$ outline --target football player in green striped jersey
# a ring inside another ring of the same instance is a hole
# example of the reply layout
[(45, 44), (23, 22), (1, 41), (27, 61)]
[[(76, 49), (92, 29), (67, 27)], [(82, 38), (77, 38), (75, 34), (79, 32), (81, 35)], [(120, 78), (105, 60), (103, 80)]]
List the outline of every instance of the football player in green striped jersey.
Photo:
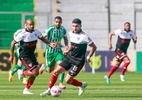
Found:
[[(64, 56), (62, 52), (61, 45), (61, 40), (64, 39), (65, 49), (67, 50), (69, 49), (68, 45), (68, 41), (67, 37), (66, 30), (62, 25), (61, 27), (62, 22), (62, 18), (60, 16), (56, 16), (54, 19), (54, 24), (53, 24), (46, 28), (45, 32), (44, 33), (44, 37), (48, 39), (50, 42), (54, 42), (58, 44), (57, 48), (53, 48), (48, 45), (46, 45), (45, 55), (46, 59), (46, 66), (40, 68), (39, 73), (42, 74), (43, 72), (44, 71), (49, 72), (49, 73), (53, 71), (57, 62), (58, 65), (64, 58)], [(59, 77), (60, 82), (59, 86), (64, 89), (65, 88), (66, 88), (63, 83), (64, 77), (65, 72), (64, 74), (64, 72), (60, 74), (60, 79)]]

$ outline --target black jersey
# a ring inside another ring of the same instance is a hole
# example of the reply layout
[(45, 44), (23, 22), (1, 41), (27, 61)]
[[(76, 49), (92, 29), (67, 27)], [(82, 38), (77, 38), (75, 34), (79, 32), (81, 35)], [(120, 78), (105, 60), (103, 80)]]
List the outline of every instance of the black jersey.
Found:
[(35, 29), (34, 31), (30, 32), (26, 31), (25, 29), (21, 29), (21, 32), (20, 30), (16, 37), (14, 37), (14, 40), (17, 42), (19, 42), (19, 48), (20, 46), (19, 54), (20, 52), (20, 57), (29, 57), (33, 55), (34, 55), (34, 53), (36, 46), (38, 38), (42, 38), (42, 35), (40, 31), (39, 33), (39, 31)]
[(90, 38), (86, 33), (82, 31), (79, 33), (74, 33), (71, 31), (70, 30), (69, 34), (71, 46), (70, 52), (69, 56), (75, 58), (79, 60), (84, 60), (85, 59), (85, 55), (87, 47), (87, 45), (91, 44), (93, 42)]
[(127, 32), (124, 30), (119, 29), (114, 31), (115, 35), (118, 35), (118, 37), (116, 45), (116, 49), (118, 49), (118, 48), (124, 52), (126, 53), (127, 50), (129, 46), (131, 40), (134, 35), (134, 33), (131, 29), (129, 32)]

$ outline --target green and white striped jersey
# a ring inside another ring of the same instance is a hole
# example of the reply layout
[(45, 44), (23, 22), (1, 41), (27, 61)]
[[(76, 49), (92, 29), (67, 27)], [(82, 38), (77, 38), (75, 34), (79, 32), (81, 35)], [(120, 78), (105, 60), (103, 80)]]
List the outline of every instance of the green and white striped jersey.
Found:
[(62, 51), (61, 48), (61, 44), (60, 46), (62, 38), (66, 36), (66, 29), (62, 26), (61, 25), (59, 29), (56, 29), (55, 25), (53, 25), (55, 24), (51, 25), (48, 27), (46, 29), (44, 33), (47, 37), (47, 39), (51, 42), (56, 42), (58, 44), (57, 48), (53, 48), (55, 49), (51, 48), (48, 44), (46, 47), (47, 54), (48, 53), (52, 53), (61, 52)]

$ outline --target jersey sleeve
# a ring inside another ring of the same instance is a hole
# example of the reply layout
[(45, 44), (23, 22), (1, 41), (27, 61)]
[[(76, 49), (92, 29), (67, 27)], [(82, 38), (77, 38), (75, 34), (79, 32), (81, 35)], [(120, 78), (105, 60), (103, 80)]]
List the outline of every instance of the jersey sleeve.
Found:
[(86, 34), (85, 38), (85, 42), (89, 45), (93, 42), (91, 38)]
[(37, 34), (38, 38), (42, 38), (43, 36), (41, 32), (37, 30), (36, 29), (38, 36)]
[(120, 29), (116, 29), (118, 30), (114, 30), (114, 34), (116, 35), (120, 35), (122, 30)]
[(23, 40), (23, 35), (20, 33), (18, 33), (14, 38), (15, 41), (18, 42), (22, 40)]
[(51, 27), (47, 27), (44, 32), (44, 34), (48, 36), (49, 32), (52, 28)]

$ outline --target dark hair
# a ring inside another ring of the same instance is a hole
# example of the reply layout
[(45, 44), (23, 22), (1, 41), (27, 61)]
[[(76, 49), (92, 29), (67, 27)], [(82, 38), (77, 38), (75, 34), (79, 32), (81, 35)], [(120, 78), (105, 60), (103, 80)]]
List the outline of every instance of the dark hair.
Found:
[(71, 22), (74, 23), (81, 24), (82, 23), (80, 19), (76, 18)]
[(54, 18), (55, 19), (53, 20), (58, 19), (62, 21), (62, 18), (59, 16), (57, 16)]
[(124, 25), (126, 24), (131, 25), (130, 22), (125, 22)]

